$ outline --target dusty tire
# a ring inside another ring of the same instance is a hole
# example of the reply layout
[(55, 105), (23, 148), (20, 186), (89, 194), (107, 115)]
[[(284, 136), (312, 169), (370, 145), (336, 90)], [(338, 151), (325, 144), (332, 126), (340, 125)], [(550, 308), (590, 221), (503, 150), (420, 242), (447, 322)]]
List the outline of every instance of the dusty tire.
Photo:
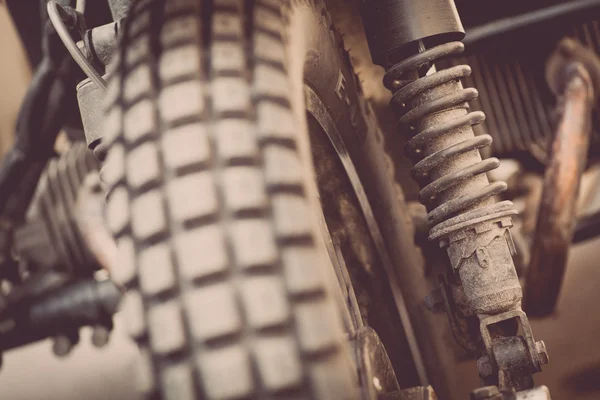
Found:
[(276, 398), (346, 399), (356, 398), (356, 379), (346, 348), (340, 319), (328, 286), (306, 190), (306, 169), (300, 161), (297, 139), (303, 132), (292, 110), (291, 85), (286, 69), (286, 49), (280, 35), (286, 23), (277, 0), (234, 1), (154, 0), (134, 2), (112, 69), (109, 83), (105, 143), (110, 148), (102, 176), (109, 189), (107, 219), (119, 246), (121, 260), (114, 274), (128, 289), (123, 307), (130, 335), (140, 344), (139, 389), (155, 398), (175, 399)]

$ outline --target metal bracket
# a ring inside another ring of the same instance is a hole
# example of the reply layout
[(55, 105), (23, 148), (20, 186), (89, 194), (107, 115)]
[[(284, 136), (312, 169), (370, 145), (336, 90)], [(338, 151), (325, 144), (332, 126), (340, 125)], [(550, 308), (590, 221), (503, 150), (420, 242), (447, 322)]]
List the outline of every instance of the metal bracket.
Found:
[[(532, 375), (542, 370), (542, 365), (547, 364), (549, 360), (545, 345), (542, 341), (535, 342), (532, 330), (525, 312), (519, 309), (481, 319), (480, 330), (486, 352), (478, 361), (478, 366), (482, 379), (499, 384), (501, 389), (514, 389), (519, 390), (532, 388), (533, 384)], [(490, 327), (504, 321), (517, 319), (522, 335), (516, 335), (492, 337)]]

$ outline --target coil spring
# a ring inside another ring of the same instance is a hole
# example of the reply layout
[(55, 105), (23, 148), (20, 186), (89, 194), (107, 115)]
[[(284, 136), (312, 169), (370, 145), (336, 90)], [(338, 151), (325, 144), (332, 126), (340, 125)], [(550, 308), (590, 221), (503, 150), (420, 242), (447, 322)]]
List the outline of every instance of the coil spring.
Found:
[[(460, 42), (450, 42), (426, 50), (408, 58), (390, 68), (385, 74), (384, 85), (393, 92), (391, 103), (403, 110), (409, 109), (400, 117), (400, 124), (409, 126), (413, 132), (416, 125), (425, 118), (441, 112), (459, 108), (468, 108), (467, 103), (477, 98), (478, 94), (477, 89), (465, 88), (451, 94), (433, 92), (442, 85), (469, 76), (472, 69), (466, 65), (454, 66), (417, 79), (403, 80), (407, 73), (417, 71), (451, 55), (463, 53), (464, 45)], [(417, 133), (407, 142), (406, 149), (407, 155), (417, 162), (412, 170), (414, 178), (420, 183), (428, 179), (431, 171), (452, 161), (451, 159), (462, 154), (488, 146), (492, 143), (492, 137), (486, 134), (448, 144), (444, 148), (423, 157), (425, 145), (441, 138), (445, 135), (458, 129), (479, 124), (485, 120), (485, 114), (479, 111), (456, 117), (451, 115), (445, 118), (438, 119), (437, 123)], [(507, 186), (505, 182), (496, 182), (474, 188), (451, 198), (431, 210), (427, 216), (431, 227), (457, 215), (469, 211), (472, 206), (506, 190)], [(423, 186), (420, 192), (420, 202), (429, 207), (437, 199), (439, 194), (469, 179), (497, 168), (499, 164), (498, 158), (490, 158), (471, 165), (461, 166)], [(428, 91), (432, 100), (408, 107), (416, 98)]]

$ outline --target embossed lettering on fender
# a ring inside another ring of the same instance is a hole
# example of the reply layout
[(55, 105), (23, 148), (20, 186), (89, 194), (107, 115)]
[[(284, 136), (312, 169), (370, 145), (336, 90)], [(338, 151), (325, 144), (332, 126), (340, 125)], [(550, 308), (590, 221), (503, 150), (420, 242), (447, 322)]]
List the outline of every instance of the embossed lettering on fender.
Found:
[(346, 104), (350, 109), (350, 122), (355, 131), (360, 141), (361, 137), (360, 132), (356, 131), (359, 126), (359, 118), (360, 108), (358, 104), (352, 102), (346, 88), (347, 82), (341, 70), (340, 69), (338, 79), (335, 91), (338, 98)]
[(349, 97), (346, 90), (346, 81), (340, 69), (339, 74), (338, 81), (336, 87), (336, 93), (339, 99), (346, 102), (347, 106), (351, 104)]

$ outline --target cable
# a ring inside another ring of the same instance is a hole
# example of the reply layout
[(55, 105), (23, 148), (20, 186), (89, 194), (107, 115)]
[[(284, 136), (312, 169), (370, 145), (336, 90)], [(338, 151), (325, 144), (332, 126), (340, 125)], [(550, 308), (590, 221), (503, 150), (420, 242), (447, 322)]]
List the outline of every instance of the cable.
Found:
[(598, 9), (600, 9), (600, 0), (581, 0), (577, 1), (566, 2), (519, 15), (500, 19), (486, 24), (468, 29), (463, 42), (467, 48), (485, 40), (501, 36), (513, 31), (532, 26), (538, 26), (544, 23), (555, 21), (562, 17), (560, 24), (564, 24), (564, 17), (571, 16), (591, 16), (598, 15)]
[(59, 14), (58, 4), (54, 0), (50, 0), (47, 5), (47, 8), (50, 20), (68, 51), (86, 75), (99, 87), (105, 92), (107, 88), (107, 83), (102, 77), (88, 61), (71, 37), (68, 30)]

